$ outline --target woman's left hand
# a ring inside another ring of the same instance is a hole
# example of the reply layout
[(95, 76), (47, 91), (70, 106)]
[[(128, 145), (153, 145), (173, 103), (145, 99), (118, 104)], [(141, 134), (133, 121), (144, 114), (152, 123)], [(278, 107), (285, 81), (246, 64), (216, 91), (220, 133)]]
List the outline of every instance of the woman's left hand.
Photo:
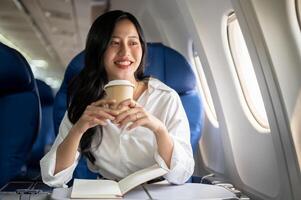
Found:
[(139, 126), (142, 126), (147, 128), (151, 130), (156, 134), (159, 130), (164, 128), (164, 124), (158, 119), (154, 116), (150, 114), (140, 105), (135, 101), (131, 99), (127, 99), (120, 103), (118, 107), (120, 108), (127, 107), (129, 108), (127, 109), (117, 116), (113, 122), (114, 123), (119, 124), (119, 127), (122, 128), (126, 126), (129, 122), (133, 122), (132, 123), (128, 128), (127, 126), (127, 130), (130, 130)]

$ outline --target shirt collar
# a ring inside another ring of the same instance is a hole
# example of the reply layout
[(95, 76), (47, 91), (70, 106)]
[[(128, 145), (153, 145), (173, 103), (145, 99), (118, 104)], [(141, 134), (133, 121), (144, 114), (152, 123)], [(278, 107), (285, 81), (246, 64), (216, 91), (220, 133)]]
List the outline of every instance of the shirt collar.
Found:
[(155, 90), (159, 89), (160, 90), (169, 91), (173, 90), (172, 89), (163, 83), (159, 80), (155, 78), (150, 77), (149, 81), (148, 82), (148, 92), (151, 93)]

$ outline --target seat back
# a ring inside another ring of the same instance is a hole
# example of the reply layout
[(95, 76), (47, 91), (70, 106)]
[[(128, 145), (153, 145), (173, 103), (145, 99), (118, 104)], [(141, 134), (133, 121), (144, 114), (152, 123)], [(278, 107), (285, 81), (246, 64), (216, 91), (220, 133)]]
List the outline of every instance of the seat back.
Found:
[(39, 162), (40, 160), (51, 146), (55, 139), (54, 129), (52, 121), (53, 119), (53, 112), (54, 96), (52, 88), (42, 80), (36, 79), (37, 86), (38, 88), (41, 105), (41, 111), (42, 115), (41, 126), (38, 136), (32, 148), (28, 164), (34, 171), (38, 171), (35, 169), (39, 169)]
[(84, 63), (84, 52), (82, 52), (73, 58), (67, 67), (64, 76), (64, 78), (60, 87), (55, 97), (54, 103), (53, 116), (54, 127), (54, 131), (57, 136), (58, 133), (60, 124), (63, 118), (67, 108), (67, 103), (68, 85), (73, 78), (83, 69)]
[(20, 174), (22, 167), (26, 164), (26, 160), (39, 130), (40, 122), (40, 103), (36, 84), (31, 70), (27, 62), (23, 56), (15, 50), (1, 43), (0, 44), (0, 124), (0, 170), (1, 174), (0, 179), (0, 187), (10, 180)]
[(171, 48), (166, 46), (161, 43), (148, 43), (148, 54), (146, 62), (146, 67), (145, 74), (150, 75), (160, 80), (172, 88), (178, 93), (180, 97), (186, 113), (189, 123), (190, 127), (191, 143), (194, 153), (197, 149), (199, 140), (201, 136), (203, 116), (203, 111), (201, 98), (196, 89), (196, 79), (192, 69), (190, 65), (184, 57), (183, 55)]
[[(176, 51), (160, 43), (148, 43), (147, 48), (148, 54), (146, 62), (146, 69), (145, 74), (150, 75), (160, 80), (175, 90), (179, 94), (189, 121), (191, 137), (191, 143), (194, 153), (198, 146), (198, 142), (201, 136), (202, 124), (202, 101), (196, 89), (196, 80), (194, 74), (190, 65), (182, 55)], [(54, 111), (54, 120), (55, 132), (58, 133), (58, 129), (67, 107), (67, 86), (71, 79), (82, 70), (84, 63), (84, 52), (81, 52), (71, 61), (66, 70), (63, 82), (55, 98)], [(83, 170), (84, 166), (80, 166)], [(85, 162), (82, 160), (81, 164)]]

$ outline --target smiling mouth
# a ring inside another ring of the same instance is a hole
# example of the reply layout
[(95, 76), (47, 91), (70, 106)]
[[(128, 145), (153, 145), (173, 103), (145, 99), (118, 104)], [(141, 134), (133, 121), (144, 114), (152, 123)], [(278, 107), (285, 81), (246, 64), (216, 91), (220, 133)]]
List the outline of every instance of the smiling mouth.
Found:
[(134, 62), (128, 61), (118, 61), (114, 62), (117, 67), (120, 68), (125, 69), (129, 67), (130, 67), (130, 65)]

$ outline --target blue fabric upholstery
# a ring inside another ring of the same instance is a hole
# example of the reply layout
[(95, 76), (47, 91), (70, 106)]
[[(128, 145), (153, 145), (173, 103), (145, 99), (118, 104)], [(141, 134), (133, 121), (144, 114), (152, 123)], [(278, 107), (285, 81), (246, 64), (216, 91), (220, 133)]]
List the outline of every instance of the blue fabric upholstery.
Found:
[(180, 95), (190, 91), (195, 90), (196, 84), (196, 80), (194, 74), (190, 65), (184, 57), (179, 53), (173, 49), (166, 46), (160, 43), (148, 43), (148, 54), (146, 62), (146, 69), (145, 74), (147, 74), (157, 78), (175, 90)]
[(55, 137), (53, 123), (52, 124), (53, 117), (53, 113), (54, 95), (51, 87), (41, 80), (36, 79), (36, 81), (38, 88), (42, 111), (42, 116), (41, 127), (37, 138), (32, 148), (32, 149), (28, 163), (31, 169), (36, 170), (34, 169), (39, 169), (39, 163), (40, 159), (44, 156), (45, 152), (54, 141)]
[(65, 72), (63, 81), (60, 88), (57, 93), (55, 98), (54, 105), (53, 114), (54, 128), (55, 134), (58, 134), (60, 124), (66, 111), (67, 105), (67, 91), (69, 82), (83, 69), (84, 61), (84, 52), (81, 52), (71, 60)]
[[(146, 69), (145, 74), (150, 75), (160, 80), (175, 90), (180, 96), (189, 121), (191, 134), (191, 142), (194, 153), (198, 146), (198, 142), (201, 136), (203, 114), (201, 98), (196, 90), (196, 80), (190, 65), (182, 55), (176, 51), (160, 43), (148, 43), (148, 54), (146, 62)], [(80, 52), (70, 63), (67, 68), (63, 82), (55, 98), (54, 115), (55, 132), (58, 133), (59, 126), (67, 107), (67, 86), (69, 82), (74, 76), (80, 72), (83, 67), (84, 59), (84, 53)], [(81, 166), (81, 167), (83, 171), (83, 166)]]
[(179, 53), (173, 49), (166, 46), (160, 43), (148, 43), (148, 54), (146, 62), (146, 69), (145, 74), (155, 77), (163, 82), (173, 89), (178, 93), (180, 97), (188, 118), (190, 127), (191, 143), (194, 153), (198, 146), (198, 142), (201, 136), (203, 115), (202, 102), (200, 97), (196, 89), (196, 79), (190, 65), (184, 57), (184, 56)]
[(26, 165), (26, 160), (39, 130), (40, 122), (40, 103), (36, 84), (31, 70), (27, 62), (23, 56), (15, 50), (1, 43), (0, 44), (0, 122), (0, 139), (1, 143), (0, 148), (0, 170), (1, 174), (0, 179), (0, 187), (10, 180), (20, 174), (22, 166)]

